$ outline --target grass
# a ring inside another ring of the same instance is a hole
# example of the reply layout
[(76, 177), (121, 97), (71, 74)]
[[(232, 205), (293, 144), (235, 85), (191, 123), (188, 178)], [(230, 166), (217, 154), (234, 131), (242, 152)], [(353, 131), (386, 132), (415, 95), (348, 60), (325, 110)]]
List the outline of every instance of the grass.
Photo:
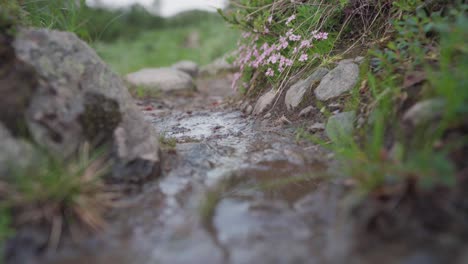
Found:
[[(355, 133), (330, 142), (324, 142), (310, 135), (306, 137), (327, 147), (337, 153), (346, 175), (355, 180), (359, 192), (364, 194), (384, 189), (390, 186), (405, 184), (409, 181), (414, 181), (422, 190), (430, 190), (437, 187), (454, 187), (457, 181), (457, 171), (464, 169), (465, 164), (452, 158), (455, 154), (464, 155), (463, 150), (468, 144), (468, 137), (457, 134), (467, 125), (468, 96), (466, 71), (468, 66), (467, 34), (468, 30), (466, 13), (467, 5), (446, 4), (443, 13), (438, 5), (430, 12), (406, 8), (408, 12), (392, 22), (397, 33), (391, 37), (384, 49), (373, 49), (368, 56), (376, 58), (378, 62), (377, 69), (371, 69), (370, 63), (364, 63), (361, 69), (361, 80), (349, 97), (346, 106), (347, 110), (355, 110), (368, 119), (366, 125)], [(447, 104), (440, 118), (411, 128), (402, 121), (402, 116), (409, 107), (420, 101), (434, 98), (442, 99)], [(425, 77), (419, 83), (407, 85), (409, 77), (416, 73)]]
[(67, 228), (77, 225), (92, 230), (100, 230), (105, 224), (102, 215), (111, 204), (114, 194), (106, 193), (102, 177), (107, 173), (107, 166), (105, 160), (98, 156), (90, 155), (89, 146), (84, 146), (77, 159), (68, 162), (49, 155), (45, 153), (42, 159), (34, 165), (23, 169), (13, 168), (10, 176), (0, 181), (0, 236), (2, 244), (9, 237), (14, 234), (14, 229), (29, 225), (43, 225), (50, 226), (51, 230), (48, 249), (56, 249), (60, 242), (62, 232)]
[(143, 85), (136, 86), (128, 85), (129, 87), (129, 91), (132, 96), (137, 99), (143, 100), (144, 99), (157, 99), (162, 97), (162, 91), (157, 89), (152, 88), (148, 88)]
[(177, 145), (177, 139), (173, 137), (168, 137), (165, 133), (161, 133), (159, 137), (159, 142), (162, 146), (163, 148), (171, 150), (175, 150)]
[[(162, 67), (169, 66), (181, 60), (192, 60), (201, 65), (207, 64), (235, 48), (235, 44), (238, 38), (238, 31), (229, 28), (220, 18), (218, 22), (214, 22), (210, 19), (205, 22), (200, 22), (199, 25), (167, 28), (152, 31), (148, 31), (131, 40), (122, 39), (112, 43), (98, 42), (94, 43), (93, 46), (101, 57), (116, 71), (121, 74), (125, 74), (149, 67)], [(186, 45), (191, 34), (195, 34), (199, 36), (199, 42), (192, 47)]]

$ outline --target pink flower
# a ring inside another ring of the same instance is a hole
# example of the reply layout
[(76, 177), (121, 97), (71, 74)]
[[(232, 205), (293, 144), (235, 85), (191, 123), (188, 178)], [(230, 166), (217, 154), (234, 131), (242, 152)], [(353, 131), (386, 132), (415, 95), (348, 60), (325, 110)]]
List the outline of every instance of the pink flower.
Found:
[(287, 48), (289, 44), (286, 37), (280, 37), (279, 43), (279, 47), (278, 45), (277, 50), (285, 49)]
[(308, 60), (308, 55), (304, 53), (302, 53), (299, 59), (300, 62), (304, 62)]
[(328, 33), (324, 32), (319, 32), (316, 30), (312, 32), (313, 39), (314, 38), (318, 40), (324, 40), (328, 39)]
[(272, 68), (268, 68), (265, 74), (266, 76), (270, 77), (274, 76), (274, 70), (273, 72)]
[(271, 31), (265, 26), (264, 27), (264, 33), (267, 34)]
[(289, 40), (292, 41), (298, 41), (302, 38), (301, 37), (300, 35), (295, 35), (293, 34), (289, 36)]
[(293, 15), (288, 18), (285, 24), (288, 25), (295, 19), (296, 19), (296, 15), (293, 14)]
[(269, 59), (268, 60), (269, 63), (276, 64), (280, 58), (281, 57), (280, 54), (276, 53), (276, 54), (271, 55)]
[(303, 40), (301, 43), (299, 48), (301, 49), (304, 48), (309, 48), (311, 47), (311, 43), (310, 40)]

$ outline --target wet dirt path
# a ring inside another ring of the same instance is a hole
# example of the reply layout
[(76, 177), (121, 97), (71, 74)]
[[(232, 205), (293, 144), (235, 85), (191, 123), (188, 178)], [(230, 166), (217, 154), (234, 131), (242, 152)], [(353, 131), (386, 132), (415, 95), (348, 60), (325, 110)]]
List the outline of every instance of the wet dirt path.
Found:
[(223, 105), (224, 95), (229, 93), (227, 79), (199, 82), (200, 92), (192, 96), (172, 97), (139, 103), (146, 117), (163, 136), (164, 141), (173, 142), (164, 147), (163, 177), (145, 185), (125, 201), (125, 206), (112, 213), (115, 220), (104, 233), (70, 252), (64, 252), (46, 263), (279, 263), (326, 263), (327, 253), (324, 249), (329, 239), (329, 229), (333, 224), (337, 195), (331, 185), (321, 183), (326, 167), (323, 162), (325, 154), (316, 147), (308, 143), (297, 143), (294, 139), (294, 128), (271, 126), (247, 116), (227, 105)]

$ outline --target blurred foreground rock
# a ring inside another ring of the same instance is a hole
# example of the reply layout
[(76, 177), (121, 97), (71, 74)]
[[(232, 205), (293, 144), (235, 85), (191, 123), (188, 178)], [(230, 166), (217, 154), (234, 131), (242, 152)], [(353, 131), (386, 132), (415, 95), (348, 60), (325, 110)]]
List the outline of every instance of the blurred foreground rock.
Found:
[(2, 96), (0, 100), (0, 121), (5, 128), (2, 133), (2, 142), (7, 137), (7, 144), (2, 144), (0, 156), (4, 160), (14, 158), (24, 150), (24, 142), (29, 142), (59, 157), (68, 158), (76, 154), (80, 146), (87, 142), (99, 150), (108, 149), (112, 164), (112, 172), (110, 176), (112, 180), (127, 182), (140, 182), (160, 175), (160, 167), (159, 146), (156, 133), (152, 127), (144, 122), (142, 114), (137, 109), (121, 79), (111, 71), (89, 46), (78, 38), (74, 34), (40, 29), (21, 29), (14, 40), (4, 35), (1, 37), (0, 92)]

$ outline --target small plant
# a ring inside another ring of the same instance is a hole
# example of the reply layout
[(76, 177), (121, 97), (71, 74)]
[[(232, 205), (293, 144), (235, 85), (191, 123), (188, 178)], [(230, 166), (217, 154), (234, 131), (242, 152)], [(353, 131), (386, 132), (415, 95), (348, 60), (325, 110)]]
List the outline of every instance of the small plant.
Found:
[(96, 156), (89, 155), (89, 146), (84, 146), (78, 158), (70, 163), (47, 154), (37, 163), (26, 168), (12, 168), (12, 174), (6, 178), (0, 180), (0, 211), (1, 215), (0, 230), (3, 240), (12, 234), (11, 230), (30, 224), (49, 225), (53, 233), (49, 241), (49, 248), (54, 249), (58, 246), (63, 229), (77, 224), (93, 230), (98, 230), (104, 227), (105, 223), (102, 216), (103, 211), (110, 206), (115, 195), (106, 192), (102, 177), (107, 171), (106, 161)]
[[(390, 186), (415, 181), (420, 188), (429, 189), (439, 186), (453, 187), (456, 182), (456, 174), (461, 165), (451, 158), (453, 151), (463, 149), (468, 143), (467, 137), (452, 138), (449, 131), (456, 131), (465, 127), (468, 99), (466, 72), (468, 65), (468, 52), (466, 48), (467, 24), (466, 5), (453, 3), (435, 7), (430, 11), (419, 9), (413, 9), (401, 15), (401, 19), (396, 19), (393, 24), (396, 32), (383, 50), (377, 49), (369, 53), (377, 59), (373, 67), (362, 76), (359, 91), (352, 96), (352, 106), (368, 119), (363, 128), (353, 135), (340, 138), (340, 142), (320, 143), (336, 152), (343, 165), (347, 175), (352, 176), (360, 190), (366, 193), (378, 190)], [(417, 101), (436, 98), (445, 104), (443, 110), (438, 119), (423, 124), (410, 126), (402, 120), (406, 110)], [(415, 6), (422, 6), (422, 2), (418, 0)], [(313, 137), (307, 136), (316, 142), (321, 142)]]
[(171, 150), (175, 150), (175, 149), (177, 145), (177, 139), (173, 137), (168, 137), (165, 133), (161, 133), (159, 139), (160, 144), (161, 142), (162, 147)]
[(138, 86), (130, 86), (129, 91), (134, 98), (142, 100), (145, 99), (157, 99), (161, 97), (163, 95), (162, 94), (161, 90), (152, 88), (148, 88), (142, 85)]
[(239, 27), (245, 31), (240, 42), (235, 63), (239, 66), (240, 72), (235, 75), (233, 86), (237, 88), (240, 81), (240, 90), (249, 90), (249, 82), (257, 78), (264, 80), (278, 87), (286, 79), (308, 65), (313, 64), (319, 64), (318, 59), (330, 52), (335, 36), (323, 31), (328, 21), (340, 7), (332, 7), (328, 5), (303, 5), (295, 2), (275, 1), (241, 1), (244, 8), (239, 7), (237, 13), (221, 13), (227, 21)]

